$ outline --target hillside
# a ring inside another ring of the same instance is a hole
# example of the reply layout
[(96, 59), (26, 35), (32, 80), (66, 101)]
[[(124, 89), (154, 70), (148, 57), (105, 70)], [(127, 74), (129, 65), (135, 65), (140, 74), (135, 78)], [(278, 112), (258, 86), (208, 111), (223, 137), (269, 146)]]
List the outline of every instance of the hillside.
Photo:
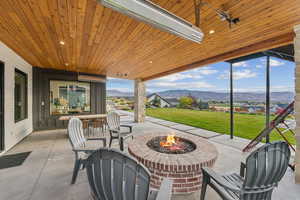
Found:
[[(168, 90), (166, 91), (158, 92), (159, 95), (165, 98), (179, 98), (183, 96), (188, 96), (190, 95), (194, 97), (203, 101), (229, 101), (229, 93), (221, 92), (204, 91), (188, 90)], [(234, 101), (241, 101), (260, 102), (264, 102), (265, 100), (265, 93), (251, 92), (237, 92), (235, 93), (234, 94)], [(271, 95), (271, 101), (273, 102), (277, 102), (288, 103), (294, 100), (294, 93), (290, 92), (272, 92)], [(116, 90), (107, 90), (107, 96), (122, 97), (134, 96), (132, 92), (123, 92)]]

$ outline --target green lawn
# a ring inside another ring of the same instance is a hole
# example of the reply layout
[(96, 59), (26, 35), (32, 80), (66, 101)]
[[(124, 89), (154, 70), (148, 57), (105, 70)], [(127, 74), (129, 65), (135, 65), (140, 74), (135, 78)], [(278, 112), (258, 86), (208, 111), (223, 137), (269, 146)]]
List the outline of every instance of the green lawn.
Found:
[[(226, 134), (230, 134), (230, 114), (228, 113), (219, 112), (201, 111), (185, 109), (169, 108), (157, 108), (153, 109), (151, 108), (146, 110), (146, 115), (150, 116), (184, 124), (205, 129), (208, 130)], [(234, 122), (235, 120), (234, 129), (234, 135), (238, 136), (243, 138), (252, 139), (257, 136), (264, 127), (265, 120), (265, 116), (261, 115), (243, 114), (234, 114)], [(270, 137), (271, 141), (278, 140), (282, 139), (276, 131), (273, 131)], [(295, 138), (289, 131), (286, 135), (291, 143), (295, 145)]]

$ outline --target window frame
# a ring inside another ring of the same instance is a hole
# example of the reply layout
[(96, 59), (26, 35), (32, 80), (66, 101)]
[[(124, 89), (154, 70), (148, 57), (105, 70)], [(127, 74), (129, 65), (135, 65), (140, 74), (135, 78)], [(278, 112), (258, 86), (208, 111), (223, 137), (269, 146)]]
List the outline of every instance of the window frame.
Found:
[[(61, 116), (78, 115), (87, 115), (92, 113), (92, 101), (91, 96), (92, 98), (91, 90), (92, 86), (91, 82), (80, 81), (76, 80), (69, 80), (53, 79), (49, 79), (48, 86), (49, 84), (49, 97), (48, 101), (49, 115), (52, 116)], [(81, 83), (85, 83), (89, 85), (90, 92), (89, 99), (90, 111), (83, 112), (71, 114), (72, 113), (62, 114), (52, 114), (51, 111), (51, 81), (57, 81), (68, 82)]]
[[(25, 113), (24, 118), (21, 117), (20, 119), (16, 119), (16, 103), (17, 103), (15, 99), (16, 95), (16, 83), (14, 83), (14, 119), (15, 123), (28, 119), (28, 74), (24, 72), (17, 68), (15, 68), (15, 72), (14, 74), (16, 77), (16, 73), (21, 74), (23, 77), (24, 75), (25, 81), (25, 90), (26, 88), (25, 93)], [(14, 76), (14, 81), (16, 81), (15, 77)]]

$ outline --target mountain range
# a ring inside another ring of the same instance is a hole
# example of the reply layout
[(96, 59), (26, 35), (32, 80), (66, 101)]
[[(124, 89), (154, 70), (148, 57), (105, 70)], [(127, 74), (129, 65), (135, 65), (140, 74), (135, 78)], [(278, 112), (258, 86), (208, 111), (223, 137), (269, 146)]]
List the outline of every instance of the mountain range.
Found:
[[(165, 91), (157, 92), (157, 95), (158, 94), (164, 98), (179, 98), (183, 96), (192, 96), (203, 101), (229, 101), (230, 95), (229, 93), (223, 92), (202, 91), (192, 90), (167, 90)], [(235, 92), (234, 95), (234, 101), (239, 101), (260, 102), (264, 102), (266, 97), (265, 98), (265, 93), (259, 92)], [(291, 92), (286, 91), (288, 92), (271, 92), (270, 97), (272, 102), (277, 102), (288, 103), (294, 100), (294, 94), (295, 93)], [(117, 97), (126, 97), (133, 96), (133, 92), (124, 92), (117, 90), (107, 90), (107, 94), (108, 96)]]

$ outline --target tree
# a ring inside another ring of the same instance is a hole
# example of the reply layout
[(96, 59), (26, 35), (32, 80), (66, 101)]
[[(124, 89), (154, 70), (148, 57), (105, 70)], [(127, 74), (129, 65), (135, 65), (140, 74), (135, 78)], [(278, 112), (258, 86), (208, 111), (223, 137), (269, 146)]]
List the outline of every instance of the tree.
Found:
[(206, 109), (204, 110), (209, 109), (209, 105), (208, 102), (204, 102), (200, 100), (198, 104), (198, 106), (200, 110), (204, 109)]
[(179, 107), (182, 108), (191, 108), (194, 101), (191, 97), (183, 96), (185, 97), (181, 97), (179, 100)]
[(191, 99), (192, 99), (191, 107), (193, 108), (197, 108), (198, 106), (197, 100), (193, 95), (192, 97), (191, 92), (188, 97)]
[(157, 97), (155, 97), (152, 102), (152, 105), (156, 107), (161, 107), (161, 102), (159, 98)]

